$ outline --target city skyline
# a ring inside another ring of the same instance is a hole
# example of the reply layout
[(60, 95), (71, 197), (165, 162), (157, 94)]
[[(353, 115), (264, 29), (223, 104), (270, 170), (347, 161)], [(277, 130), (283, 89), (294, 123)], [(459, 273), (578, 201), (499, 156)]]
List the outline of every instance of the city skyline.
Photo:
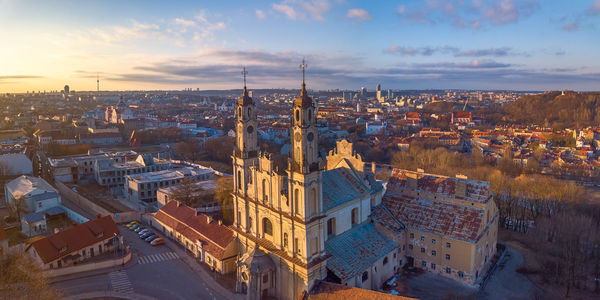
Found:
[(159, 2), (79, 2), (38, 3), (27, 1), (0, 0), (0, 26), (11, 29), (0, 33), (6, 47), (0, 48), (0, 92), (58, 90), (67, 83), (74, 90), (96, 90), (96, 75), (100, 77), (100, 90), (232, 89), (241, 87), (241, 66), (245, 65), (249, 70), (248, 82), (249, 88), (298, 88), (301, 80), (300, 64), (304, 56), (308, 60), (307, 83), (309, 88), (317, 89), (374, 87), (378, 82), (386, 89), (478, 89), (545, 90), (557, 89), (596, 90), (600, 75), (600, 42), (597, 38), (600, 18), (600, 0), (565, 3), (561, 1), (422, 1), (381, 2), (376, 6), (354, 1), (267, 1), (233, 4), (224, 9), (215, 3), (180, 2), (175, 8)]

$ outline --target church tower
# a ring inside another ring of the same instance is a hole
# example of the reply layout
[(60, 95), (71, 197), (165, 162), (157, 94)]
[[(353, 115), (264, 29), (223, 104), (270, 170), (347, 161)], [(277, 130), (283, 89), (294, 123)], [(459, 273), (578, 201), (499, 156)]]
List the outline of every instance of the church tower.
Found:
[(315, 106), (312, 99), (308, 95), (305, 83), (305, 69), (306, 65), (304, 62), (301, 66), (303, 71), (303, 79), (301, 91), (299, 97), (295, 99), (293, 106), (293, 110), (291, 134), (291, 142), (292, 146), (291, 153), (292, 167), (293, 171), (303, 174), (307, 174), (316, 171), (320, 170), (320, 160), (318, 156), (318, 134), (316, 124)]
[[(257, 164), (258, 157), (257, 124), (255, 106), (251, 98), (249, 97), (246, 85), (246, 77), (247, 73), (244, 67), (242, 73), (244, 80), (244, 85), (242, 95), (237, 101), (235, 108), (235, 115), (236, 141), (233, 155), (234, 183), (234, 193), (241, 196), (247, 196), (247, 187), (251, 182), (252, 179), (250, 167)], [(235, 219), (235, 225), (242, 225), (241, 222), (245, 219), (236, 214)]]

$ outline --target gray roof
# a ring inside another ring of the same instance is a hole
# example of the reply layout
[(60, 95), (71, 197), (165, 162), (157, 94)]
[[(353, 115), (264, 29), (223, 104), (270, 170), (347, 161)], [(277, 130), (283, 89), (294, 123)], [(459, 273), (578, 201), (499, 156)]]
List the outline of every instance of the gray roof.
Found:
[(45, 216), (45, 213), (43, 212), (38, 212), (34, 213), (31, 213), (23, 216), (23, 219), (29, 224), (37, 222), (44, 220)]
[(52, 192), (56, 193), (58, 191), (43, 179), (38, 177), (22, 175), (6, 184), (6, 189), (15, 196), (27, 195), (31, 193), (36, 194), (43, 194), (44, 192), (48, 193)]
[(54, 206), (44, 211), (45, 214), (52, 216), (61, 214), (66, 213), (65, 209), (59, 206)]
[(348, 279), (356, 276), (360, 274), (371, 267), (374, 263), (399, 247), (399, 245), (388, 238), (382, 233), (371, 223), (364, 223), (345, 232), (340, 235), (326, 241), (325, 246), (327, 252), (333, 255), (327, 262), (327, 268), (342, 280)]
[(323, 192), (323, 210), (327, 211), (348, 202), (359, 198), (369, 193), (369, 189), (353, 170), (346, 168), (338, 168), (330, 170), (322, 172)]
[(4, 155), (0, 155), (0, 175), (31, 175), (33, 171), (32, 167), (32, 163), (30, 159), (24, 154), (6, 154)]

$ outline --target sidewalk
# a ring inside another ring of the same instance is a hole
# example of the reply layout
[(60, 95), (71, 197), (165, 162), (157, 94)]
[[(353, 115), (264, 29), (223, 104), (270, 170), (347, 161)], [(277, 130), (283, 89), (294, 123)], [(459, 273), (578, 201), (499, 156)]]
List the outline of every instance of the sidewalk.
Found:
[(244, 295), (238, 294), (226, 289), (219, 284), (214, 278), (214, 277), (201, 267), (199, 262), (193, 257), (191, 253), (184, 251), (181, 245), (177, 244), (169, 238), (163, 236), (166, 245), (178, 255), (186, 264), (188, 266), (203, 279), (203, 281), (218, 293), (218, 299), (239, 299), (241, 300), (245, 298)]
[(51, 278), (49, 278), (49, 283), (53, 284), (56, 283), (72, 280), (98, 276), (107, 274), (111, 272), (121, 270), (125, 270), (130, 268), (137, 264), (138, 255), (134, 248), (132, 256), (129, 262), (128, 262), (123, 266), (118, 266), (89, 271)]
[(77, 295), (67, 296), (63, 299), (71, 299), (76, 300), (85, 299), (108, 299), (112, 298), (119, 299), (129, 299), (152, 300), (156, 300), (156, 298), (138, 294), (130, 295), (132, 294), (125, 294), (112, 291), (100, 291), (98, 292), (92, 292), (79, 294)]

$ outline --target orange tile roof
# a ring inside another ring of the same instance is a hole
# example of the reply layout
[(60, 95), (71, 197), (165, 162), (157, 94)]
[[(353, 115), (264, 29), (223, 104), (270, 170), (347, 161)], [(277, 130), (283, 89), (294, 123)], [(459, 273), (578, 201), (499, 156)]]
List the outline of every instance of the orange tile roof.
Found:
[[(115, 234), (120, 236), (120, 231), (111, 216), (105, 216), (98, 219), (92, 220), (82, 224), (78, 224), (61, 232), (48, 236), (36, 241), (31, 244), (44, 263), (48, 263), (62, 257), (104, 240), (112, 239)], [(61, 248), (66, 248), (66, 250), (61, 252)]]
[(301, 299), (304, 300), (367, 300), (371, 299), (384, 300), (411, 300), (416, 298), (406, 297), (388, 294), (376, 291), (347, 286), (339, 284), (323, 281), (317, 281), (309, 293), (303, 295)]

